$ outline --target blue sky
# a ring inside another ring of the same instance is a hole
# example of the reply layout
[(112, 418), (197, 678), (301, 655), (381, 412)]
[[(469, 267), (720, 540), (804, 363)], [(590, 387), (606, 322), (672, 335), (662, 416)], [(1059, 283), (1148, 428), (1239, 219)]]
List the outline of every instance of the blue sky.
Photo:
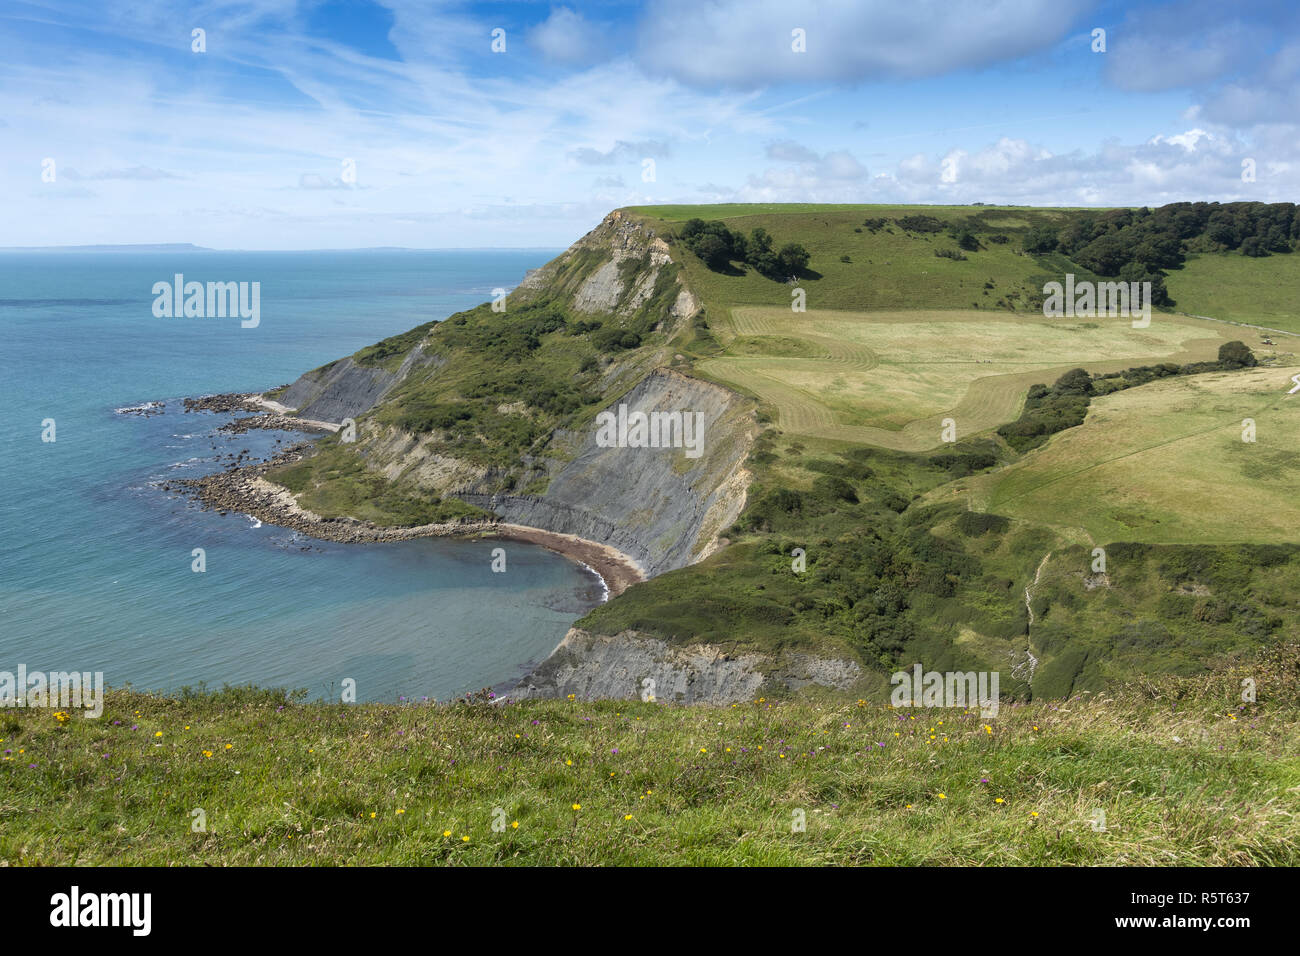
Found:
[[(798, 3), (791, 0), (669, 0), (659, 3), (296, 2), (289, 0), (6, 2), (0, 13), (0, 174), (7, 187), (0, 246), (182, 241), (223, 248), (565, 246), (616, 206), (660, 202), (983, 202), (1046, 205), (1160, 204), (1181, 199), (1295, 201), (1300, 195), (1300, 5), (1288, 2), (1093, 3), (1082, 0), (868, 0)], [(1244, 160), (1254, 161), (1255, 181), (1242, 180)], [(497, 31), (504, 31), (504, 52), (491, 49)]]

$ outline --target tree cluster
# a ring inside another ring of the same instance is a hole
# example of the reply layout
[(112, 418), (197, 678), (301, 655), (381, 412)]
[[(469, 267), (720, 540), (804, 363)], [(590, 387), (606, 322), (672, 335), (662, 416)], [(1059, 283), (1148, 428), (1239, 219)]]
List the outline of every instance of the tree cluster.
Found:
[(1250, 347), (1239, 341), (1230, 341), (1220, 347), (1217, 361), (1185, 364), (1163, 363), (1093, 376), (1081, 367), (1068, 371), (1051, 386), (1036, 384), (1030, 387), (1020, 419), (999, 427), (998, 432), (1012, 448), (1022, 453), (1043, 444), (1050, 435), (1083, 422), (1092, 398), (1168, 377), (1214, 371), (1227, 371), (1259, 365)]
[(705, 221), (696, 217), (685, 223), (680, 234), (682, 242), (713, 271), (725, 271), (736, 261), (750, 266), (764, 276), (778, 280), (801, 277), (808, 265), (811, 255), (798, 243), (787, 243), (778, 250), (774, 250), (774, 241), (768, 232), (761, 227), (753, 229), (748, 237), (736, 230), (732, 230), (720, 221)]
[(1057, 251), (1099, 276), (1115, 276), (1124, 281), (1151, 281), (1154, 304), (1170, 304), (1163, 280), (1166, 270), (1180, 267), (1188, 253), (1237, 251), (1252, 258), (1293, 251), (1300, 239), (1300, 208), (1291, 203), (1238, 202), (1226, 204), (1201, 202), (1169, 204), (1155, 209), (1121, 209), (1075, 214), (1063, 225), (1043, 223), (1028, 231), (1024, 243), (1025, 251), (1036, 255)]

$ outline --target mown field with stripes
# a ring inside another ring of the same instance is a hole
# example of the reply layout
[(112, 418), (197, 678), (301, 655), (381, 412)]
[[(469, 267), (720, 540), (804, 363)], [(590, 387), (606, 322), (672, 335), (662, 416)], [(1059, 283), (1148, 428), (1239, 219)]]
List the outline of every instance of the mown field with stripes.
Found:
[(1070, 368), (1083, 367), (1095, 373), (1154, 363), (1213, 360), (1221, 343), (1240, 336), (1240, 329), (1193, 318), (1157, 314), (1146, 329), (1134, 329), (1127, 318), (1051, 319), (1038, 315), (957, 311), (853, 312), (819, 309), (797, 314), (788, 308), (736, 307), (713, 329), (723, 353), (697, 362), (698, 373), (754, 395), (770, 406), (780, 429), (809, 437), (869, 444), (900, 451), (923, 451), (940, 446), (943, 419), (953, 419), (959, 440), (985, 432), (1017, 417), (1030, 384), (1052, 381)]

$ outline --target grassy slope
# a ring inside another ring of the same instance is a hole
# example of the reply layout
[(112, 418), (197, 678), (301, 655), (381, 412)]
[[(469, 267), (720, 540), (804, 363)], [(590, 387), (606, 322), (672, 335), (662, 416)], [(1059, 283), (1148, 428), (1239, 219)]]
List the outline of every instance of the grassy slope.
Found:
[[(1085, 528), (1096, 541), (1124, 540), (1163, 543), (1253, 542), (1294, 543), (1300, 522), (1300, 505), (1294, 492), (1300, 461), (1293, 442), (1300, 424), (1300, 404), (1286, 394), (1299, 367), (1268, 367), (1233, 373), (1215, 373), (1168, 380), (1096, 399), (1084, 424), (1054, 436), (1045, 447), (1002, 470), (968, 482), (975, 506), (1047, 525)], [(1256, 421), (1256, 441), (1242, 441), (1244, 418)]]
[[(1235, 253), (1191, 255), (1183, 268), (1169, 273), (1165, 284), (1179, 311), (1243, 323), (1268, 327), (1300, 334), (1300, 274), (1295, 255), (1273, 255), (1262, 258), (1248, 258)], [(1294, 349), (1294, 343), (1278, 343)]]
[[(629, 349), (604, 344), (580, 323), (593, 321), (590, 316), (575, 316), (562, 299), (543, 293), (524, 301), (511, 300), (506, 312), (494, 312), (485, 304), (361, 349), (354, 357), (359, 364), (395, 370), (413, 347), (420, 345), (438, 361), (407, 376), (380, 405), (360, 418), (362, 438), (355, 446), (343, 445), (336, 435), (317, 440), (313, 455), (300, 463), (272, 470), (267, 476), (300, 495), (301, 505), (324, 516), (346, 515), (382, 524), (406, 526), (478, 515), (478, 510), (438, 493), (406, 474), (381, 479), (370, 442), (388, 425), (423, 437), (426, 452), (459, 464), (448, 472), (452, 492), (462, 476), (494, 472), (495, 486), (483, 490), (539, 492), (545, 489), (540, 466), (529, 467), (524, 460), (542, 454), (563, 457), (565, 450), (551, 445), (554, 432), (586, 428), (609, 397), (606, 382), (621, 375), (625, 388), (660, 362), (666, 332), (651, 331), (678, 293), (671, 267), (662, 270), (651, 297), (637, 309), (596, 319), (603, 333), (625, 328), (641, 335), (642, 347)], [(552, 290), (579, 285), (601, 259), (580, 252), (561, 270)], [(364, 465), (358, 453), (373, 459)]]
[(297, 463), (272, 469), (269, 477), (297, 495), (299, 503), (308, 510), (323, 516), (344, 515), (385, 526), (411, 526), (486, 517), (489, 513), (454, 498), (445, 499), (388, 481), (381, 475), (366, 467), (365, 463), (337, 440), (318, 440), (311, 457)]
[[(1017, 306), (1024, 311), (1032, 295), (1041, 295), (1042, 285), (1062, 272), (1055, 257), (1037, 258), (1022, 254), (1017, 236), (1038, 222), (1063, 220), (1064, 210), (992, 209), (973, 207), (913, 207), (857, 206), (790, 207), (757, 205), (752, 211), (748, 206), (635, 207), (631, 210), (662, 235), (670, 234), (685, 217), (720, 218), (737, 209), (737, 215), (723, 219), (729, 227), (747, 235), (756, 227), (768, 229), (778, 249), (787, 242), (799, 242), (811, 253), (810, 269), (818, 276), (802, 282), (809, 309), (873, 310), (880, 309), (1001, 309)], [(741, 305), (790, 307), (791, 288), (748, 269), (737, 275), (712, 272), (690, 253), (680, 256), (689, 286), (703, 298), (711, 324), (725, 323), (728, 309)], [(1007, 235), (1008, 243), (984, 242), (981, 251), (968, 253), (965, 262), (936, 257), (935, 250), (957, 248), (947, 233), (906, 233), (892, 223), (874, 232), (862, 225), (865, 219), (899, 217), (920, 213), (953, 225), (970, 225), (980, 236)]]
[[(1293, 664), (1279, 658), (1222, 668), (1212, 676), (1146, 684), (1113, 698), (1008, 707), (991, 720), (958, 710), (895, 710), (852, 703), (749, 703), (725, 709), (634, 703), (548, 701), (505, 706), (297, 705), (264, 693), (232, 691), (180, 700), (114, 691), (102, 719), (57, 722), (47, 710), (5, 711), (0, 779), (0, 859), (13, 864), (829, 864), (1238, 864), (1295, 865), (1300, 862), (1300, 692)], [(1259, 703), (1240, 703), (1241, 678), (1257, 682)], [(195, 808), (206, 814), (206, 831), (192, 830)], [(807, 830), (791, 832), (796, 811), (803, 811)]]
[[(974, 478), (957, 479), (925, 457), (869, 449), (838, 455), (830, 447), (769, 434), (758, 447), (751, 507), (731, 534), (734, 544), (705, 561), (640, 584), (582, 618), (580, 625), (608, 635), (631, 627), (681, 644), (706, 640), (734, 650), (755, 649), (778, 654), (800, 648), (861, 660), (871, 673), (857, 694), (882, 702), (887, 695), (883, 674), (918, 661), (935, 670), (999, 670), (1004, 694), (1022, 697), (1031, 691), (1022, 671), (1030, 653), (1039, 661), (1031, 683), (1033, 697), (1063, 697), (1153, 673), (1197, 674), (1216, 653), (1244, 653), (1300, 632), (1300, 550), (1293, 546), (1247, 548), (1237, 545), (1162, 546), (1089, 539), (1085, 531), (1013, 519), (989, 530), (964, 528), (966, 490)], [(850, 483), (860, 499), (855, 503), (829, 498), (821, 483), (832, 474)], [(1107, 547), (1109, 576), (1099, 587), (1090, 577), (1094, 544)], [(789, 513), (771, 503), (775, 488), (799, 493), (799, 507)], [(1047, 554), (1051, 555), (1033, 592), (1035, 624), (1030, 628), (1024, 594)], [(794, 574), (790, 553), (805, 548), (807, 571)]]

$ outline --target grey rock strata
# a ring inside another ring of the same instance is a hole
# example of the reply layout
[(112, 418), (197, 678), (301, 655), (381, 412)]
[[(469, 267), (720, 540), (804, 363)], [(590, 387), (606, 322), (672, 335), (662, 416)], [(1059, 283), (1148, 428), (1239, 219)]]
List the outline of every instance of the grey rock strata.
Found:
[(629, 630), (616, 635), (599, 635), (573, 627), (556, 650), (503, 697), (514, 699), (566, 697), (571, 694), (578, 699), (654, 699), (664, 703), (725, 705), (754, 699), (766, 687), (796, 690), (814, 683), (842, 691), (852, 688), (864, 674), (857, 662), (795, 654), (785, 661), (757, 652), (732, 654), (717, 645), (702, 644), (679, 646)]

